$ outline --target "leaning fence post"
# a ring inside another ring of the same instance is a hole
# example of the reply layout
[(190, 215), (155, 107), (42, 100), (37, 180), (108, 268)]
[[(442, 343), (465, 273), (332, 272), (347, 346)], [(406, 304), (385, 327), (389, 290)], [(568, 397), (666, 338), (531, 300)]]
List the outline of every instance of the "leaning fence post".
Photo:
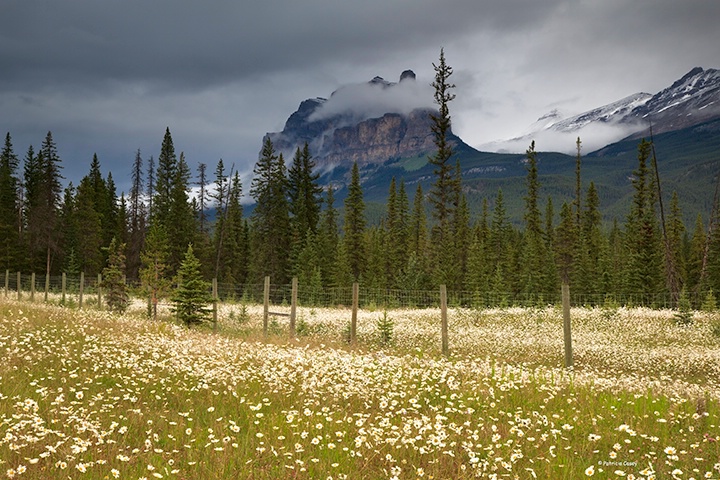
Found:
[(298, 286), (298, 280), (297, 276), (292, 278), (291, 295), (291, 299), (290, 322), (290, 336), (295, 338), (296, 332), (296, 320), (297, 308)]
[(32, 273), (31, 274), (30, 297), (30, 301), (34, 301), (35, 291), (35, 282), (36, 276), (34, 272)]
[(352, 314), (351, 318), (350, 341), (351, 344), (356, 344), (357, 319), (359, 304), (359, 282), (354, 282), (352, 286)]
[(217, 278), (213, 278), (212, 283), (213, 310), (213, 331), (217, 331), (218, 311), (218, 287)]
[(440, 297), (441, 319), (441, 332), (442, 354), (447, 357), (449, 353), (448, 328), (447, 305), (447, 292), (446, 285), (442, 284), (444, 285), (440, 285)]
[(564, 341), (565, 361), (565, 367), (570, 369), (573, 365), (573, 360), (571, 336), (570, 298), (569, 287), (568, 283), (562, 283), (562, 296), (563, 318)]
[(270, 294), (270, 277), (265, 275), (264, 284), (264, 293), (263, 297), (264, 301), (263, 322), (263, 334), (265, 338), (267, 338), (268, 332), (269, 310)]
[(17, 274), (17, 299), (20, 300), (21, 300), (21, 272), (18, 271)]

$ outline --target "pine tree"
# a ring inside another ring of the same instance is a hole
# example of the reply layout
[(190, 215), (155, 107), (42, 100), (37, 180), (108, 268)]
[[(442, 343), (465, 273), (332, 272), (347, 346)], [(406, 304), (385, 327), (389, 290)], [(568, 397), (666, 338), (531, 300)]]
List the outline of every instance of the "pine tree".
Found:
[(306, 142), (303, 149), (297, 148), (290, 168), (288, 172), (288, 186), (289, 208), (291, 227), (291, 255), (294, 271), (298, 265), (300, 251), (304, 249), (308, 230), (314, 238), (316, 233), (320, 216), (322, 188), (317, 183), (320, 174), (313, 173), (314, 163), (310, 154), (308, 145)]
[(631, 210), (626, 221), (626, 246), (629, 256), (629, 261), (627, 265), (626, 286), (627, 293), (642, 295), (642, 299), (649, 299), (659, 292), (664, 291), (664, 282), (661, 238), (654, 205), (656, 200), (655, 191), (647, 164), (650, 152), (650, 144), (642, 140), (638, 148), (638, 168), (633, 173), (632, 181), (634, 192)]
[(188, 244), (192, 243), (196, 236), (197, 228), (194, 211), (189, 197), (190, 187), (190, 170), (182, 151), (176, 165), (170, 187), (170, 202), (168, 206), (167, 215), (164, 225), (168, 233), (169, 245), (169, 262), (170, 272), (175, 272), (181, 263)]
[(446, 284), (452, 281), (453, 274), (457, 275), (459, 269), (452, 238), (453, 231), (452, 226), (453, 215), (460, 199), (458, 195), (461, 179), (450, 163), (453, 152), (448, 138), (451, 128), (451, 120), (448, 105), (456, 96), (449, 92), (456, 86), (448, 82), (453, 70), (446, 63), (442, 48), (438, 65), (433, 64), (435, 72), (435, 80), (432, 85), (435, 91), (434, 98), (439, 110), (437, 114), (431, 114), (432, 130), (437, 151), (434, 155), (428, 158), (429, 163), (434, 167), (435, 182), (430, 193), (430, 201), (433, 208), (433, 214), (436, 221), (431, 233), (434, 276), (437, 283)]
[(210, 311), (208, 305), (214, 301), (209, 289), (209, 283), (202, 278), (201, 271), (201, 264), (193, 252), (192, 243), (187, 248), (184, 258), (178, 270), (178, 278), (177, 287), (174, 291), (171, 299), (174, 305), (173, 310), (179, 319), (188, 327), (203, 323), (207, 318)]
[(138, 148), (133, 164), (131, 178), (132, 176), (132, 185), (130, 190), (128, 218), (128, 226), (129, 230), (127, 252), (127, 274), (128, 278), (135, 279), (139, 277), (140, 261), (140, 253), (143, 248), (146, 231), (146, 209), (143, 199), (143, 160), (139, 149)]
[(326, 286), (336, 286), (333, 281), (336, 268), (337, 259), (335, 255), (339, 241), (338, 213), (334, 206), (334, 195), (332, 185), (327, 186), (325, 201), (325, 207), (321, 214), (321, 217), (318, 234), (318, 251), (325, 253), (319, 257), (319, 262), (322, 284)]
[(353, 281), (359, 281), (364, 269), (365, 263), (365, 243), (364, 234), (366, 226), (365, 209), (357, 162), (354, 162), (351, 173), (351, 182), (348, 188), (348, 195), (345, 201), (344, 241), (345, 251), (348, 257), (348, 262), (353, 279)]
[(543, 269), (546, 256), (546, 251), (541, 222), (541, 215), (538, 205), (539, 189), (540, 185), (538, 180), (537, 159), (534, 140), (526, 152), (527, 166), (527, 177), (526, 181), (527, 191), (525, 198), (525, 211), (524, 216), (525, 228), (523, 236), (522, 253), (522, 289), (527, 294), (533, 294), (544, 293)]
[(681, 289), (685, 286), (687, 277), (686, 272), (686, 264), (684, 239), (686, 233), (679, 204), (679, 200), (677, 192), (673, 190), (670, 206), (670, 214), (667, 227), (667, 247), (664, 254), (669, 257), (665, 260), (666, 270), (666, 276), (674, 275)]
[(290, 249), (290, 222), (287, 195), (287, 181), (285, 164), (282, 154), (276, 155), (272, 142), (268, 137), (264, 143), (260, 158), (255, 166), (250, 193), (257, 203), (252, 215), (252, 238), (251, 249), (253, 253), (251, 267), (251, 281), (261, 283), (264, 276), (269, 275), (275, 283), (287, 283), (290, 269), (289, 259)]
[(152, 194), (153, 199), (150, 214), (151, 222), (158, 222), (169, 231), (169, 212), (172, 201), (172, 186), (176, 176), (177, 165), (178, 161), (176, 156), (172, 137), (168, 127), (166, 130), (161, 147), (161, 151), (158, 160), (157, 168), (155, 172), (150, 171), (149, 187), (153, 187)]
[(17, 172), (20, 163), (14, 152), (10, 133), (6, 133), (4, 145), (0, 154), (0, 269), (17, 269), (20, 262), (20, 216), (19, 183)]
[(25, 166), (25, 217), (27, 237), (30, 257), (29, 268), (33, 271), (44, 271), (49, 274), (51, 270), (51, 262), (53, 255), (59, 252), (61, 238), (59, 230), (59, 211), (63, 189), (61, 183), (62, 176), (60, 172), (62, 167), (52, 135), (49, 131), (36, 157), (30, 148)]
[(157, 303), (168, 294), (170, 285), (168, 278), (168, 243), (167, 234), (162, 225), (156, 224), (152, 224), (149, 229), (141, 256), (142, 265), (139, 273), (143, 289), (149, 298), (149, 315), (156, 319), (157, 317)]
[(107, 248), (108, 252), (108, 258), (107, 265), (102, 271), (103, 283), (102, 287), (105, 293), (105, 300), (109, 310), (115, 312), (124, 313), (129, 305), (129, 298), (127, 286), (125, 280), (125, 257), (124, 253), (125, 245), (117, 242), (114, 237), (110, 244)]
[(90, 177), (86, 176), (81, 181), (78, 187), (74, 202), (75, 210), (74, 218), (77, 226), (76, 230), (82, 237), (75, 247), (79, 262), (82, 270), (86, 275), (93, 276), (100, 272), (104, 263), (102, 222), (101, 215), (98, 211), (95, 202), (96, 198), (94, 186)]
[(556, 259), (561, 280), (564, 284), (570, 284), (570, 281), (573, 276), (574, 258), (576, 251), (576, 233), (577, 226), (576, 222), (577, 218), (573, 213), (571, 208), (566, 202), (561, 206), (560, 219), (560, 223), (556, 231), (555, 246)]
[(702, 287), (700, 284), (700, 279), (702, 268), (703, 259), (705, 252), (707, 239), (702, 215), (698, 214), (690, 243), (687, 263), (686, 284), (688, 287), (688, 291), (692, 291), (698, 293), (702, 293)]

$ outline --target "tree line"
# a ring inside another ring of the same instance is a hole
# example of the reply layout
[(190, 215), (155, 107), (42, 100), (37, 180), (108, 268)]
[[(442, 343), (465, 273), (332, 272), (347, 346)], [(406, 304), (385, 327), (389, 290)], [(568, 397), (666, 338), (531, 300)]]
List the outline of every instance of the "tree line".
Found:
[(377, 225), (368, 225), (358, 164), (353, 164), (344, 207), (336, 207), (333, 186), (322, 187), (307, 144), (297, 150), (289, 163), (267, 138), (255, 167), (249, 193), (256, 203), (250, 216), (243, 215), (243, 186), (238, 172), (218, 160), (211, 180), (207, 165), (200, 163), (194, 176), (183, 153), (176, 155), (170, 130), (166, 129), (157, 160), (137, 152), (132, 166), (130, 191), (118, 196), (111, 172), (104, 176), (97, 155), (92, 158), (88, 172), (77, 185), (62, 186), (62, 162), (50, 131), (37, 152), (29, 146), (21, 165), (8, 132), (0, 156), (0, 270), (94, 275), (103, 271), (116, 248), (123, 250), (125, 277), (139, 280), (156, 299), (167, 295), (168, 287), (180, 268), (190, 244), (204, 278), (237, 285), (260, 283), (267, 274), (278, 284), (288, 283), (293, 276), (310, 288), (344, 287), (356, 281), (370, 288), (414, 290), (434, 289), (442, 283), (450, 290), (489, 293), (498, 298), (517, 294), (556, 296), (562, 282), (570, 283), (574, 294), (601, 295), (639, 295), (649, 299), (658, 294), (707, 296), (720, 289), (720, 234), (716, 207), (707, 222), (699, 215), (694, 226), (685, 227), (675, 191), (665, 213), (652, 144), (644, 140), (639, 143), (637, 169), (632, 173), (633, 200), (626, 218), (604, 228), (596, 187), (591, 181), (584, 189), (581, 177), (581, 143), (578, 137), (574, 200), (556, 207), (549, 196), (541, 206), (541, 189), (534, 141), (526, 151), (526, 192), (522, 226), (514, 226), (506, 213), (502, 189), (492, 198), (484, 198), (480, 212), (471, 212), (462, 183), (460, 164), (446, 138), (450, 128), (449, 102), (453, 100), (451, 74), (442, 51), (433, 84), (438, 111), (431, 118), (437, 151), (427, 159), (434, 167), (435, 179), (426, 192), (420, 182), (410, 196), (402, 179), (391, 179), (383, 218)]

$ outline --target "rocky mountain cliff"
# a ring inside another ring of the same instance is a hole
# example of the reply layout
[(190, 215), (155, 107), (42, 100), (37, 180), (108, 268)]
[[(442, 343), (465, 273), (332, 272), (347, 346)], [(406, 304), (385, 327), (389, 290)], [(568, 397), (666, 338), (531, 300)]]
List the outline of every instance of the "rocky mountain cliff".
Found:
[[(399, 83), (389, 82), (378, 76), (367, 83), (342, 87), (334, 92), (329, 99), (319, 98), (305, 100), (288, 119), (282, 131), (266, 134), (272, 141), (277, 151), (288, 157), (307, 142), (317, 166), (322, 168), (343, 163), (350, 164), (357, 161), (360, 167), (370, 164), (380, 164), (400, 159), (426, 156), (436, 150), (431, 125), (430, 115), (436, 111), (432, 106), (432, 91), (429, 86), (418, 85), (414, 72), (407, 70), (402, 73)], [(470, 148), (458, 137), (451, 133), (450, 144)]]

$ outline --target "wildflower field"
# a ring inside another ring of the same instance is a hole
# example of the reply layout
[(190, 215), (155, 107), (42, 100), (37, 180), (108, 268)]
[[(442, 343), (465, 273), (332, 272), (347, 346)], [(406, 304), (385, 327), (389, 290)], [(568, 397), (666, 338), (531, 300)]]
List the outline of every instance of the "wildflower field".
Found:
[(121, 316), (90, 308), (80, 310), (53, 305), (0, 299), (0, 474), (3, 478), (42, 479), (336, 479), (593, 478), (661, 479), (720, 478), (720, 338), (713, 314), (696, 313), (691, 325), (677, 325), (670, 310), (574, 308), (572, 312), (575, 370), (563, 370), (562, 312), (554, 308), (477, 310), (454, 309), (450, 313), (450, 357), (440, 356), (440, 314), (438, 310), (361, 311), (358, 321), (358, 343), (352, 347), (344, 341), (350, 310), (300, 309), (297, 338), (288, 338), (286, 318), (272, 320), (269, 339), (262, 338), (262, 306), (221, 305), (217, 333), (205, 327), (189, 330), (174, 323), (169, 314), (159, 321), (147, 320), (140, 304)]

